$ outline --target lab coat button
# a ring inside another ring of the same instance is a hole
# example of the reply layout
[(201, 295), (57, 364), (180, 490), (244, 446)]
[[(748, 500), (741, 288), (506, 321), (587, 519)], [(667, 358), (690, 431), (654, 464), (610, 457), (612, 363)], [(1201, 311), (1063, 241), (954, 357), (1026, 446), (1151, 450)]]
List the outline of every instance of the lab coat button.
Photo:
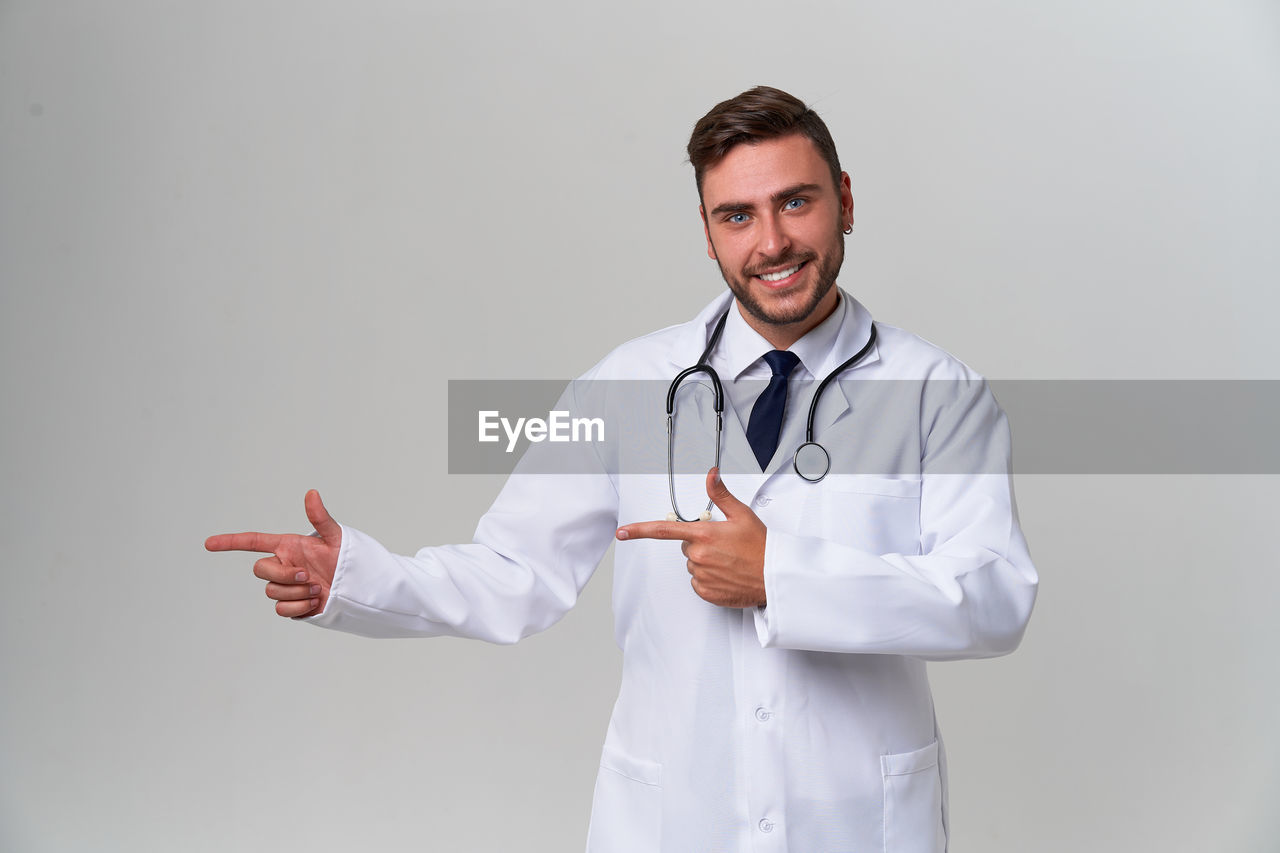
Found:
[(758, 707), (755, 711), (755, 716), (758, 721), (762, 722), (766, 722), (771, 718), (772, 714), (769, 710), (763, 707)]
[(759, 820), (758, 828), (761, 832), (768, 833), (773, 831), (775, 824), (767, 818)]
[(762, 495), (757, 497), (755, 502), (758, 507), (764, 507), (768, 506), (771, 502), (771, 497), (764, 495)]

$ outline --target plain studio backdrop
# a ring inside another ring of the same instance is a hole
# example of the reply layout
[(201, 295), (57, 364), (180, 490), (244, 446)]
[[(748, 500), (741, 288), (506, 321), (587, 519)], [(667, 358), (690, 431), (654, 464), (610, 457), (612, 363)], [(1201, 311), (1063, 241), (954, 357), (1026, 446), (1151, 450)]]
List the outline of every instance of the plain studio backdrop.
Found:
[[(143, 2), (0, 1), (0, 319), (4, 586), (0, 602), (0, 847), (6, 851), (345, 850), (569, 851), (582, 848), (600, 746), (620, 675), (609, 610), (610, 556), (562, 623), (512, 648), (452, 640), (369, 641), (276, 618), (246, 555), (205, 554), (205, 535), (236, 530), (306, 531), (302, 494), (318, 487), (334, 515), (401, 551), (468, 539), (502, 480), (447, 474), (444, 403), (448, 378), (572, 378), (623, 340), (687, 319), (724, 287), (705, 251), (684, 145), (694, 121), (716, 102), (763, 82), (811, 101), (830, 124), (853, 184), (857, 222), (840, 282), (882, 319), (933, 340), (991, 378), (1279, 378), (1280, 10), (1274, 2), (647, 3)], [(1024, 645), (1009, 658), (930, 665), (951, 762), (953, 852), (1275, 850), (1280, 767), (1275, 476), (1019, 475), (1020, 513), (1043, 583)]]

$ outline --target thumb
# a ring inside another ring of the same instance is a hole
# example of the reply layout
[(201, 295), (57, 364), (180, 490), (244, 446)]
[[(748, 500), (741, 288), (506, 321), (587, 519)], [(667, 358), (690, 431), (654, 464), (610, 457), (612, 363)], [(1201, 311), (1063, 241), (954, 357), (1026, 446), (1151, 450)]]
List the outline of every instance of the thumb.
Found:
[(317, 490), (309, 490), (304, 499), (306, 515), (316, 531), (325, 542), (335, 544), (341, 540), (341, 527), (328, 513)]
[(730, 493), (720, 476), (718, 467), (713, 467), (708, 472), (706, 486), (708, 496), (712, 501), (723, 513), (727, 519), (733, 518), (745, 512), (750, 512), (749, 508)]

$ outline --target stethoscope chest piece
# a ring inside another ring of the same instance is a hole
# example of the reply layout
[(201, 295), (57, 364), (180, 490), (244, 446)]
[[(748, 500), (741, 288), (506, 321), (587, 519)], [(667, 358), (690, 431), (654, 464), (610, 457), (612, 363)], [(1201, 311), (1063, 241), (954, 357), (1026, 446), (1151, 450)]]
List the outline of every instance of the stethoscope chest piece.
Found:
[(829, 455), (823, 446), (813, 441), (806, 441), (796, 450), (793, 460), (793, 467), (797, 474), (806, 481), (813, 482), (821, 481), (830, 470), (830, 460)]

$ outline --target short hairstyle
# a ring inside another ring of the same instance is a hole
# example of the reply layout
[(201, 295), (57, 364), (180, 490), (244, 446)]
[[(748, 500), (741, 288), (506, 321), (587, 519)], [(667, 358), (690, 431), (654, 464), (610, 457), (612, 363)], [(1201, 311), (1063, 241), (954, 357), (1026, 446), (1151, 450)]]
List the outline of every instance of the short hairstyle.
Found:
[(839, 188), (841, 171), (834, 142), (826, 125), (817, 113), (796, 97), (773, 87), (757, 86), (717, 105), (698, 121), (694, 128), (687, 147), (688, 158), (694, 169), (697, 188), (701, 199), (704, 172), (716, 165), (736, 146), (796, 134), (802, 135), (812, 141), (829, 167), (835, 187)]

